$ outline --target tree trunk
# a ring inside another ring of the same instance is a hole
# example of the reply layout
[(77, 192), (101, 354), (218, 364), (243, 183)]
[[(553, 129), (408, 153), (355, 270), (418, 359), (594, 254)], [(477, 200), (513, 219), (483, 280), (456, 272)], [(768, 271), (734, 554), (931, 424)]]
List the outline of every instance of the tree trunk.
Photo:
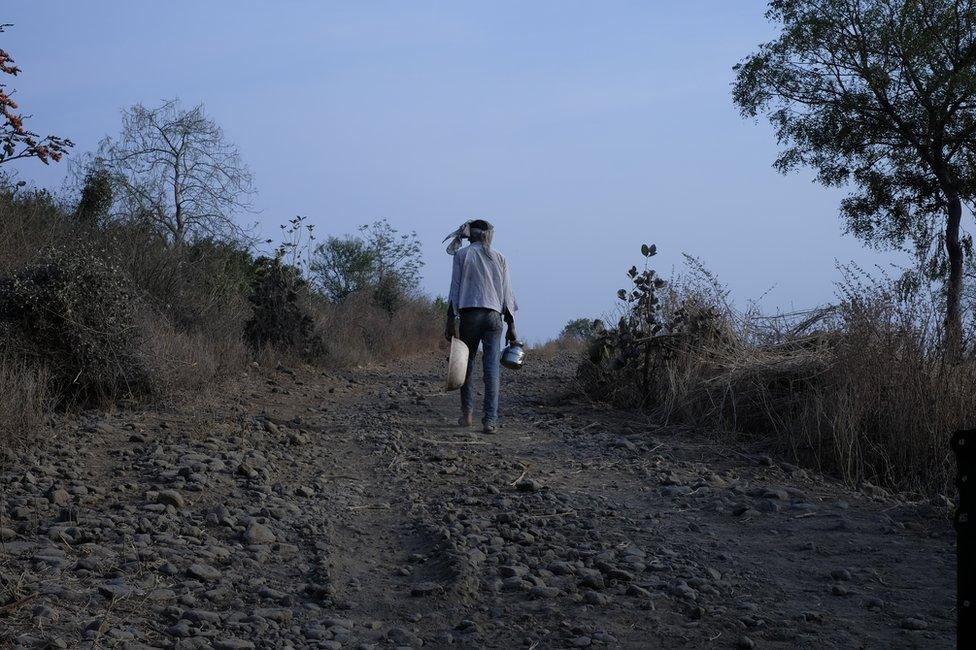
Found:
[(963, 250), (960, 240), (960, 228), (962, 212), (961, 200), (957, 197), (950, 197), (948, 206), (945, 236), (945, 243), (949, 265), (949, 273), (947, 283), (945, 325), (945, 339), (946, 351), (951, 359), (958, 359), (961, 355), (963, 343), (962, 338), (963, 330), (962, 323), (961, 302), (963, 290), (963, 269), (964, 259)]
[(185, 219), (182, 208), (182, 203), (180, 171), (179, 165), (181, 160), (177, 156), (174, 160), (173, 193), (175, 215), (174, 213), (175, 224), (175, 245), (178, 247), (182, 245), (185, 235)]

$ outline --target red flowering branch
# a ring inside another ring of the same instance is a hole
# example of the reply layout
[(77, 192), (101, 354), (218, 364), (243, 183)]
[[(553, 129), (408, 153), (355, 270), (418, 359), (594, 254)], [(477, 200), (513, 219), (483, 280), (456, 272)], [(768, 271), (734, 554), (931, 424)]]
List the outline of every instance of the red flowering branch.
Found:
[[(24, 125), (25, 116), (17, 112), (19, 107), (6, 89), (6, 84), (0, 83), (0, 164), (23, 158), (36, 158), (45, 163), (60, 161), (62, 157), (73, 144), (69, 139), (51, 135), (41, 138), (38, 134), (27, 129)], [(20, 69), (15, 65), (12, 57), (4, 50), (0, 48), (0, 74), (15, 76), (20, 73)], [(0, 32), (11, 25), (0, 24)]]

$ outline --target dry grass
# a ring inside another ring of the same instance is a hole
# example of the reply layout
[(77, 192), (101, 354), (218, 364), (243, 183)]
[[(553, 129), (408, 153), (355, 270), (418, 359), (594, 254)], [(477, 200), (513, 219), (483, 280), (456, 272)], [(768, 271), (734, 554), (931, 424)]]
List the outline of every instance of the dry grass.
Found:
[(580, 352), (586, 346), (586, 342), (576, 337), (562, 337), (562, 336), (550, 340), (540, 345), (534, 346), (530, 349), (535, 354), (546, 356), (564, 352)]
[(409, 356), (435, 348), (442, 339), (444, 315), (437, 310), (432, 302), (421, 297), (408, 302), (392, 314), (375, 304), (365, 295), (352, 296), (341, 303), (319, 303), (313, 311), (317, 328), (324, 340), (326, 351), (325, 363), (338, 366), (354, 366)]
[[(707, 328), (664, 339), (653, 370), (655, 392), (647, 407), (663, 422), (692, 424), (714, 431), (750, 436), (794, 461), (839, 475), (852, 485), (868, 482), (895, 490), (929, 494), (949, 492), (954, 475), (947, 441), (954, 430), (976, 426), (976, 362), (972, 355), (962, 362), (949, 363), (940, 352), (939, 305), (928, 297), (903, 298), (882, 282), (845, 285), (838, 306), (768, 319), (752, 309), (743, 314), (731, 308), (711, 276), (691, 289), (678, 285), (665, 308), (680, 304), (708, 311)], [(584, 366), (584, 377), (602, 379), (605, 397), (630, 406), (641, 402), (632, 375)]]
[(10, 188), (8, 182), (0, 176), (0, 275), (8, 275), (19, 270), (32, 261), (40, 251), (62, 243), (71, 236), (72, 227), (62, 219), (63, 213), (62, 206), (48, 193), (41, 191), (33, 192), (15, 191)]
[(147, 313), (141, 316), (141, 329), (145, 332), (141, 350), (153, 384), (154, 394), (161, 397), (177, 395), (187, 391), (197, 391), (207, 389), (224, 378), (241, 371), (249, 360), (248, 351), (240, 335), (215, 336), (212, 332), (182, 329), (172, 324), (164, 315)]
[(0, 359), (0, 440), (20, 440), (37, 430), (44, 421), (52, 400), (48, 388), (47, 376), (43, 368), (36, 365), (26, 365), (16, 360), (8, 359)]

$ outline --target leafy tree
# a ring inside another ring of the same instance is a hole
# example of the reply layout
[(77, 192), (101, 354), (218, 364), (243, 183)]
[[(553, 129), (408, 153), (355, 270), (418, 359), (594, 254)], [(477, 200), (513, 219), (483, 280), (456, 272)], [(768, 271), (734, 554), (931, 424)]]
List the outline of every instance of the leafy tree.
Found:
[(88, 167), (84, 175), (80, 198), (75, 210), (75, 217), (83, 223), (94, 224), (100, 223), (108, 216), (113, 203), (114, 194), (112, 184), (111, 173), (101, 165), (96, 164)]
[(601, 323), (595, 320), (583, 318), (578, 318), (568, 322), (561, 331), (560, 338), (568, 340), (587, 341), (593, 338), (599, 330)]
[(415, 292), (420, 280), (420, 271), (423, 265), (420, 243), (415, 232), (404, 234), (392, 227), (386, 219), (359, 227), (359, 236), (349, 236), (342, 238), (331, 237), (315, 249), (311, 270), (313, 276), (323, 291), (331, 300), (340, 301), (357, 292), (370, 291), (373, 298), (378, 304), (391, 313), (396, 310), (404, 299)]
[(316, 248), (312, 270), (323, 293), (333, 302), (341, 302), (351, 295), (371, 285), (376, 264), (375, 256), (362, 239), (348, 236), (343, 238), (330, 237)]
[(401, 233), (390, 225), (388, 221), (384, 219), (361, 227), (360, 231), (364, 238), (368, 249), (375, 256), (374, 284), (373, 282), (374, 298), (378, 304), (392, 313), (406, 297), (416, 293), (421, 277), (420, 272), (424, 264), (421, 258), (421, 245), (415, 232)]
[(976, 4), (971, 0), (771, 0), (766, 17), (780, 28), (778, 38), (765, 44), (735, 67), (734, 100), (745, 117), (768, 116), (784, 149), (774, 164), (782, 173), (803, 166), (813, 167), (821, 184), (852, 189), (840, 206), (850, 232), (875, 246), (912, 246), (929, 275), (946, 280), (945, 338), (949, 353), (958, 354), (962, 344), (963, 261), (972, 244), (961, 228), (965, 208), (972, 209), (976, 191)]
[[(51, 161), (58, 162), (73, 144), (70, 140), (57, 136), (51, 135), (41, 138), (37, 133), (27, 130), (24, 124), (25, 116), (16, 112), (20, 106), (13, 100), (5, 84), (0, 83), (0, 115), (3, 119), (0, 123), (0, 164), (26, 158), (36, 158), (47, 165)], [(0, 48), (0, 73), (16, 77), (20, 72), (20, 68), (14, 65), (14, 59), (4, 50)], [(0, 34), (11, 24), (0, 24)]]
[(192, 236), (241, 239), (247, 234), (234, 218), (235, 211), (250, 209), (249, 197), (254, 193), (251, 176), (236, 147), (227, 141), (220, 127), (206, 116), (202, 103), (186, 110), (178, 100), (170, 100), (153, 109), (139, 104), (123, 111), (123, 126), (118, 138), (105, 138), (100, 144), (98, 154), (111, 174), (127, 215), (148, 220), (178, 245)]

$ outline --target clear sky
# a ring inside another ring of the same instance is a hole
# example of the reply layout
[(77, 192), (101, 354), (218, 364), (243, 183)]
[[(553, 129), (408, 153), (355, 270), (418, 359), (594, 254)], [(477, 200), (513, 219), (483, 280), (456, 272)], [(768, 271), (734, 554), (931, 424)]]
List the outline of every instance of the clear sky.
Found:
[[(869, 251), (844, 233), (836, 211), (840, 194), (812, 184), (809, 174), (781, 177), (770, 167), (777, 148), (769, 125), (741, 119), (730, 100), (731, 66), (772, 35), (761, 0), (614, 1), (362, 2), (214, 0), (147, 2), (124, 0), (34, 0), (7, 5), (0, 21), (14, 24), (0, 40), (24, 71), (12, 84), (35, 130), (72, 137), (78, 153), (93, 149), (102, 135), (118, 132), (120, 107), (179, 96), (187, 105), (201, 101), (241, 151), (256, 179), (260, 229), (270, 236), (293, 215), (308, 215), (320, 235), (352, 233), (359, 224), (385, 218), (402, 230), (418, 231), (426, 260), (423, 287), (432, 294), (446, 294), (451, 266), (440, 240), (467, 218), (486, 218), (496, 225), (495, 245), (508, 256), (520, 305), (521, 334), (536, 341), (555, 335), (570, 318), (600, 316), (611, 308), (643, 241), (658, 243), (657, 270), (668, 274), (686, 252), (701, 258), (742, 300), (765, 295), (764, 305), (785, 310), (812, 306), (834, 299), (835, 259), (871, 264), (893, 258)], [(16, 162), (19, 177), (57, 188), (66, 167)]]

